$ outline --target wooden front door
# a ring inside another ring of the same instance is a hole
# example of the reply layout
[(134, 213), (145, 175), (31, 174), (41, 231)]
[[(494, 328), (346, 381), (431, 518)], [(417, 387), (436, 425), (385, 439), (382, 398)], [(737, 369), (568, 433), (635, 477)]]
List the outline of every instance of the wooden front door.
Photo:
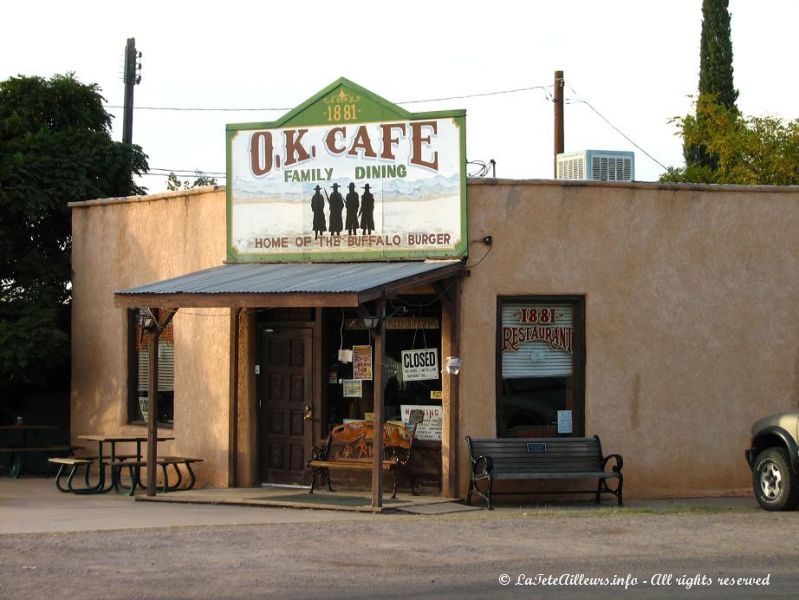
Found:
[(259, 389), (260, 401), (260, 469), (261, 481), (265, 483), (298, 484), (309, 484), (309, 479), (305, 465), (310, 456), (312, 440), (310, 421), (305, 420), (307, 409), (313, 406), (312, 365), (312, 335), (310, 329), (282, 329), (275, 331), (265, 328), (260, 331), (261, 352), (260, 363), (261, 372)]

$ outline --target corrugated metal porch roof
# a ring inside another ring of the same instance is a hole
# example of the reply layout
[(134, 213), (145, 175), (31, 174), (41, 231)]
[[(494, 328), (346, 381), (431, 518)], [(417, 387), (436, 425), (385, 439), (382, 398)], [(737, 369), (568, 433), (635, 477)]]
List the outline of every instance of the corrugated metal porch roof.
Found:
[(425, 284), (452, 276), (464, 267), (459, 260), (439, 260), (418, 262), (314, 263), (291, 263), (269, 264), (262, 263), (228, 264), (161, 281), (114, 292), (118, 303), (129, 306), (355, 306), (401, 288)]

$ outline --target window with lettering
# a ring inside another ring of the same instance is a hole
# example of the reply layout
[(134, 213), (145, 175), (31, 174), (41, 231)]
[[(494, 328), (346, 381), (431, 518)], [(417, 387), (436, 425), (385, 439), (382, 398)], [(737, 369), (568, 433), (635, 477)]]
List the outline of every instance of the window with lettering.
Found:
[(534, 297), (530, 298), (501, 298), (499, 304), (499, 332), (498, 365), (500, 372), (498, 379), (497, 410), (498, 436), (503, 437), (543, 437), (559, 435), (581, 435), (583, 431), (584, 343), (584, 304), (581, 297), (551, 298)]

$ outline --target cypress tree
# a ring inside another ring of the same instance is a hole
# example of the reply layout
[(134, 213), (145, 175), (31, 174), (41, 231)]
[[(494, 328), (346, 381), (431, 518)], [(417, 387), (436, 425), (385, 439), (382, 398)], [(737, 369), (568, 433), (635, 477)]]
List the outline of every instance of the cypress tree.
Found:
[(699, 95), (714, 95), (717, 103), (729, 109), (736, 110), (736, 102), (739, 92), (734, 88), (733, 79), (733, 53), (731, 37), (730, 14), (728, 10), (729, 0), (703, 0), (702, 12), (703, 16), (700, 52), (700, 66)]
[[(709, 104), (715, 104), (737, 113), (736, 101), (739, 94), (733, 83), (733, 54), (731, 36), (730, 14), (728, 8), (729, 0), (703, 0), (702, 9), (703, 16), (700, 49), (699, 97), (697, 103), (696, 123), (699, 132), (711, 125), (705, 119), (703, 107)], [(708, 152), (704, 143), (684, 144), (683, 152), (688, 169), (698, 169), (706, 172), (700, 177), (707, 177), (718, 168), (718, 157)]]

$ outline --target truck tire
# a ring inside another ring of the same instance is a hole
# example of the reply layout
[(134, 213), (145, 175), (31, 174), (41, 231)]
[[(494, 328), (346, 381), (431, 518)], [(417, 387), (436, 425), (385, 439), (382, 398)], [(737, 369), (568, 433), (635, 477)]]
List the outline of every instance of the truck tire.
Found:
[(793, 510), (799, 501), (799, 476), (792, 471), (788, 454), (786, 449), (779, 447), (770, 447), (759, 453), (754, 462), (752, 471), (753, 490), (755, 497), (762, 508), (772, 511)]

